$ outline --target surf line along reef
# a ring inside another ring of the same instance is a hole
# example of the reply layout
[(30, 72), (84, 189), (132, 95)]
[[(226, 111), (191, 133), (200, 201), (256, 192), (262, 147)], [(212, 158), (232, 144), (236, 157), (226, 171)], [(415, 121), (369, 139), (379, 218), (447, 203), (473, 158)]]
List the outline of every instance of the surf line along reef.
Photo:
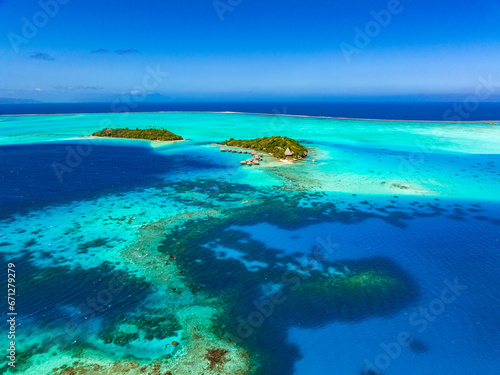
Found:
[[(255, 164), (259, 164), (258, 161), (263, 159), (261, 156), (255, 153), (255, 151), (265, 152), (281, 161), (295, 161), (305, 159), (308, 154), (308, 150), (296, 140), (287, 137), (275, 136), (244, 140), (237, 140), (233, 138), (222, 142), (220, 144), (234, 147), (243, 148), (244, 150), (238, 150), (221, 148), (221, 152), (249, 153), (253, 155), (253, 158), (247, 160), (241, 161), (241, 164), (245, 164), (250, 165)], [(249, 149), (254, 151), (247, 152), (248, 148)]]

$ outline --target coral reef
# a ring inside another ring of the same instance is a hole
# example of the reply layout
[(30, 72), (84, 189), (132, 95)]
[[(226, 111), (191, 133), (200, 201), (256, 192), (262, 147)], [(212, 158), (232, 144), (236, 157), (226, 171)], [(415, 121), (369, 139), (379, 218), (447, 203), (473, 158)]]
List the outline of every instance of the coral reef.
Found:
[[(341, 261), (328, 266), (338, 270), (348, 270), (333, 274), (317, 271), (311, 271), (309, 277), (292, 271), (287, 278), (294, 281), (289, 284), (290, 303), (292, 307), (290, 316), (302, 325), (316, 325), (328, 322), (328, 315), (337, 320), (354, 321), (364, 319), (370, 316), (385, 316), (397, 311), (415, 298), (416, 288), (404, 272), (388, 259), (380, 258), (372, 258), (353, 261)], [(306, 315), (302, 306), (311, 306), (315, 306), (314, 310), (308, 309)]]
[(209, 367), (207, 367), (211, 370), (217, 369), (222, 366), (229, 360), (225, 357), (228, 352), (227, 350), (223, 349), (207, 349), (207, 351), (205, 357), (209, 362)]

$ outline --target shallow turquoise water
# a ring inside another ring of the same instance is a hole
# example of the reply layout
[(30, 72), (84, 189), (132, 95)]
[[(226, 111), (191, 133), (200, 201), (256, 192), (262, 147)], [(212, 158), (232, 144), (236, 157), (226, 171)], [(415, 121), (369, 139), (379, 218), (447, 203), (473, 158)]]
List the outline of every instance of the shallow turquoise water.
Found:
[[(117, 360), (131, 354), (143, 361), (164, 356), (164, 342), (185, 339), (180, 331), (169, 332), (167, 337), (131, 340), (128, 344), (106, 344), (102, 332), (115, 321), (140, 315), (167, 316), (175, 299), (188, 297), (171, 295), (154, 284), (149, 268), (125, 255), (133, 249), (135, 258), (152, 255), (142, 230), (153, 222), (167, 231), (156, 246), (170, 255), (174, 236), (193, 236), (177, 261), (196, 283), (217, 299), (233, 291), (238, 296), (228, 314), (237, 334), (238, 323), (255, 310), (255, 301), (265, 300), (274, 290), (286, 289), (283, 273), (310, 265), (306, 273), (347, 274), (360, 262), (371, 267), (388, 267), (412, 283), (407, 295), (388, 302), (382, 310), (360, 309), (349, 313), (316, 305), (297, 305), (293, 292), (286, 292), (287, 300), (259, 325), (249, 337), (238, 337), (242, 344), (265, 357), (264, 374), (359, 374), (368, 366), (383, 374), (495, 374), (500, 365), (498, 330), (500, 319), (496, 307), (500, 300), (497, 270), (500, 265), (499, 225), (500, 131), (498, 126), (483, 124), (452, 124), (367, 121), (213, 113), (139, 113), (45, 116), (0, 116), (0, 202), (1, 256), (5, 262), (16, 262), (26, 280), (20, 284), (21, 328), (20, 349), (27, 350), (44, 341), (45, 354), (33, 355), (38, 373), (48, 373), (57, 364), (51, 353), (66, 353), (67, 345), (88, 342), (95, 344), (104, 357)], [(277, 134), (300, 139), (311, 151), (306, 161), (291, 165), (265, 157), (260, 167), (240, 167), (241, 155), (219, 152), (216, 142), (231, 138), (251, 138)], [(163, 126), (190, 141), (167, 144), (143, 141), (88, 138), (91, 133), (106, 126), (143, 127)], [(409, 317), (430, 305), (455, 278), (467, 288), (420, 332)], [(125, 288), (90, 319), (81, 309), (119, 274)], [(405, 347), (387, 362), (383, 347), (405, 330), (423, 346), (419, 349)], [(192, 217), (216, 209), (223, 224), (208, 230), (203, 219), (182, 224), (172, 219), (189, 213)], [(56, 348), (49, 338), (59, 335), (68, 321), (80, 328), (63, 333), (65, 343)], [(330, 244), (328, 257), (318, 264), (310, 259), (315, 250), (325, 251), (325, 244)]]
[[(314, 158), (319, 161), (312, 166), (308, 163), (303, 163), (290, 170), (291, 176), (302, 175), (304, 184), (322, 191), (334, 191), (355, 193), (435, 195), (495, 199), (494, 188), (500, 177), (494, 163), (499, 151), (500, 129), (497, 125), (481, 124), (457, 124), (418, 122), (343, 120), (282, 116), (271, 116), (221, 113), (133, 113), (123, 114), (54, 115), (44, 116), (4, 116), (0, 118), (1, 123), (0, 144), (18, 144), (75, 140), (105, 127), (164, 126), (192, 141), (183, 143), (164, 145), (156, 143), (151, 144), (158, 152), (166, 154), (180, 150), (191, 153), (193, 147), (200, 152), (207, 152), (204, 156), (221, 166), (232, 165), (234, 158), (220, 158), (211, 149), (213, 143), (226, 139), (229, 135), (235, 138), (261, 137), (277, 134), (302, 139), (311, 150), (309, 161)], [(274, 162), (248, 172), (248, 178), (258, 180), (255, 175), (280, 163)], [(126, 140), (98, 140), (107, 144), (131, 144)], [(133, 141), (134, 146), (141, 142), (145, 147), (149, 142)]]

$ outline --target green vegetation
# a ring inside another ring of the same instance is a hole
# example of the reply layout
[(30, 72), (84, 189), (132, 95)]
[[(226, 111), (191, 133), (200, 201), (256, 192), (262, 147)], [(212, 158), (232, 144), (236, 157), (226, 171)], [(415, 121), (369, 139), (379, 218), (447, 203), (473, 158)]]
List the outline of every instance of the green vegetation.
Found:
[[(407, 280), (401, 275), (394, 273), (388, 269), (367, 268), (365, 264), (360, 266), (352, 262), (349, 273), (342, 275), (325, 275), (320, 272), (312, 272), (311, 277), (305, 277), (292, 292), (290, 304), (292, 310), (296, 311), (297, 319), (301, 319), (305, 325), (310, 321), (325, 319), (321, 312), (327, 312), (339, 320), (360, 320), (373, 315), (383, 316), (397, 310), (411, 300), (413, 291)], [(308, 311), (309, 316), (299, 310), (301, 306), (316, 306), (318, 313)]]
[(314, 282), (302, 284), (299, 289), (306, 294), (315, 291), (321, 291), (331, 296), (339, 297), (342, 293), (351, 294), (363, 294), (365, 298), (369, 295), (376, 295), (377, 298), (389, 296), (395, 291), (403, 287), (402, 283), (395, 276), (383, 271), (375, 270), (363, 270), (343, 276), (332, 276), (320, 278)]
[[(308, 152), (306, 147), (303, 146), (297, 141), (288, 137), (275, 136), (246, 140), (237, 140), (232, 138), (229, 140), (221, 142), (221, 144), (229, 146), (251, 149), (257, 151), (263, 151), (279, 159), (302, 159), (306, 157)], [(291, 152), (287, 154), (287, 148)]]
[(182, 140), (182, 137), (171, 132), (163, 128), (154, 129), (156, 128), (138, 129), (119, 128), (111, 129), (105, 128), (104, 130), (96, 132), (92, 134), (93, 136), (104, 137), (126, 138), (139, 139), (153, 140), (158, 141), (169, 141)]

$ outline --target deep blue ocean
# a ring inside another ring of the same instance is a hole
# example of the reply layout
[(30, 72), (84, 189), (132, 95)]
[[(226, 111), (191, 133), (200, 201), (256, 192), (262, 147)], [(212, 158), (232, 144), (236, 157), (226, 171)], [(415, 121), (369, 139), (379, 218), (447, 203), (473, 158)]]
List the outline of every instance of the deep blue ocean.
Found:
[(298, 102), (288, 101), (286, 102), (183, 102), (161, 103), (121, 103), (60, 103), (14, 104), (0, 104), (0, 114), (48, 114), (71, 113), (106, 113), (118, 111), (143, 112), (172, 111), (232, 111), (237, 112), (315, 116), (356, 118), (410, 120), (441, 121), (495, 121), (500, 120), (500, 103), (482, 103), (444, 102), (307, 102)]

